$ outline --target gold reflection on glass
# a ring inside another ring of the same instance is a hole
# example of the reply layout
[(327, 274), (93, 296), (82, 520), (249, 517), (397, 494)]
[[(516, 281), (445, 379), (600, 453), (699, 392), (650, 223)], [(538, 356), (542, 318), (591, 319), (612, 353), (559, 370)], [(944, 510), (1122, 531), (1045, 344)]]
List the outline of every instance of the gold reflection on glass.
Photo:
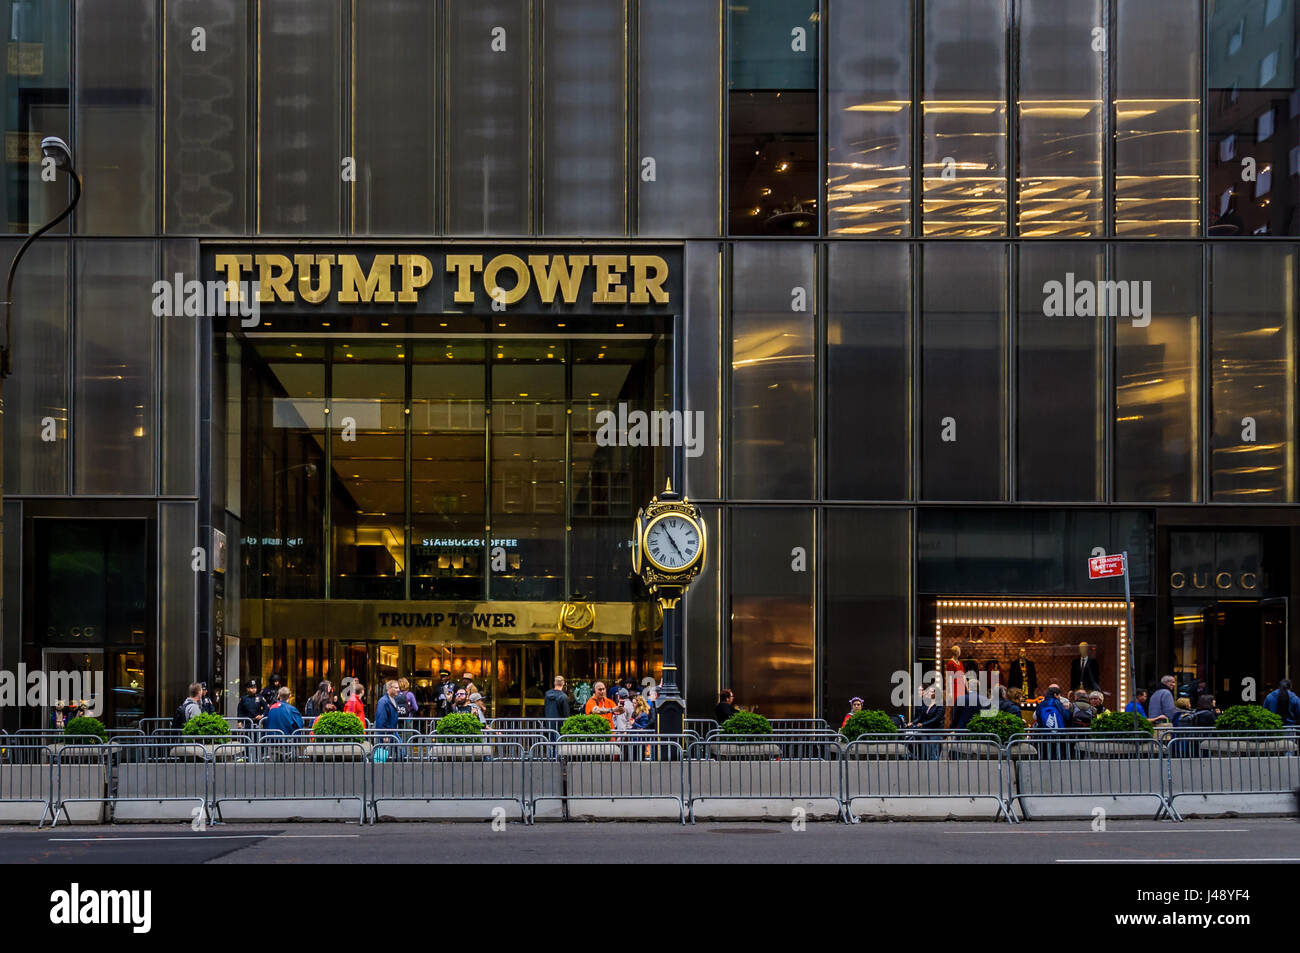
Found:
[(1114, 105), (1116, 148), (1115, 204), (1115, 229), (1118, 236), (1165, 236), (1196, 235), (1200, 225), (1200, 205), (1199, 198), (1200, 100), (1193, 98), (1163, 98), (1159, 99), (1117, 99)]
[(1103, 196), (1101, 166), (1101, 100), (1054, 99), (1050, 100), (1021, 100), (1018, 105), (1020, 120), (1019, 188), (1017, 217), (1019, 234), (1024, 237), (1090, 237), (1100, 234), (1103, 226)]
[(921, 102), (924, 131), (923, 205), (924, 234), (928, 236), (982, 237), (1004, 235), (1006, 231), (1006, 103), (1000, 100), (933, 99)]

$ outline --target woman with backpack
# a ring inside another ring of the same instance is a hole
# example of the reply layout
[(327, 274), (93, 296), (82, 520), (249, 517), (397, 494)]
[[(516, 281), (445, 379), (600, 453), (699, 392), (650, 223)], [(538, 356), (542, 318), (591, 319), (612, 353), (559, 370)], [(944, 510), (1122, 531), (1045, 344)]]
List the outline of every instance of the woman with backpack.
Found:
[(303, 713), (305, 717), (316, 717), (324, 713), (326, 704), (334, 700), (332, 683), (326, 680), (319, 683), (317, 692), (308, 700)]

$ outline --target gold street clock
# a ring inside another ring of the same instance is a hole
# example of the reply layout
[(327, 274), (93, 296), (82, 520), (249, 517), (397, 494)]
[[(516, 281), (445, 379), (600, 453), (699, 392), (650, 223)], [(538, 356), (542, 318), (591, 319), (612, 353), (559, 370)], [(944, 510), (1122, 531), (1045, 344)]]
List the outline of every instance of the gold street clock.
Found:
[(685, 588), (702, 570), (706, 553), (706, 533), (699, 509), (687, 499), (674, 492), (669, 482), (664, 492), (654, 498), (648, 506), (638, 512), (634, 523), (633, 544), (633, 567), (652, 594), (657, 595), (662, 603), (669, 606), (675, 605)]

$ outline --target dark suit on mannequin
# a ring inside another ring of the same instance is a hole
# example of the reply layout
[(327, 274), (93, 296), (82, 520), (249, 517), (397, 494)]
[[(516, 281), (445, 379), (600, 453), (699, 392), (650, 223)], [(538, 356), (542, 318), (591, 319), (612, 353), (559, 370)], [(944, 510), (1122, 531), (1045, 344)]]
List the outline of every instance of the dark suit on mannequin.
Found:
[(1077, 690), (1081, 688), (1087, 691), (1093, 691), (1100, 690), (1100, 672), (1098, 660), (1091, 657), (1086, 658), (1076, 657), (1071, 663), (1070, 686), (1071, 690)]

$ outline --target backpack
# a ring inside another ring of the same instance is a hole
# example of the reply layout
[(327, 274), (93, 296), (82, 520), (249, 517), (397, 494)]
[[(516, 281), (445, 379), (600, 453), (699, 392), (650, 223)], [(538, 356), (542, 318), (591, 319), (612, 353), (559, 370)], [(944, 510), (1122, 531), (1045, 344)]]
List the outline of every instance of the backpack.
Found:
[(1082, 710), (1076, 710), (1072, 715), (1070, 719), (1070, 727), (1075, 728), (1090, 728), (1092, 720), (1092, 713)]
[(186, 702), (188, 699), (181, 703), (175, 711), (173, 715), (171, 726), (174, 729), (179, 730), (183, 729), (188, 720), (185, 714), (186, 708)]
[(408, 697), (404, 694), (399, 692), (395, 699), (392, 701), (396, 708), (398, 719), (404, 719), (411, 718)]
[(1061, 729), (1065, 727), (1064, 720), (1059, 704), (1054, 701), (1050, 700), (1044, 702), (1039, 710), (1039, 719), (1042, 727), (1054, 729)]

